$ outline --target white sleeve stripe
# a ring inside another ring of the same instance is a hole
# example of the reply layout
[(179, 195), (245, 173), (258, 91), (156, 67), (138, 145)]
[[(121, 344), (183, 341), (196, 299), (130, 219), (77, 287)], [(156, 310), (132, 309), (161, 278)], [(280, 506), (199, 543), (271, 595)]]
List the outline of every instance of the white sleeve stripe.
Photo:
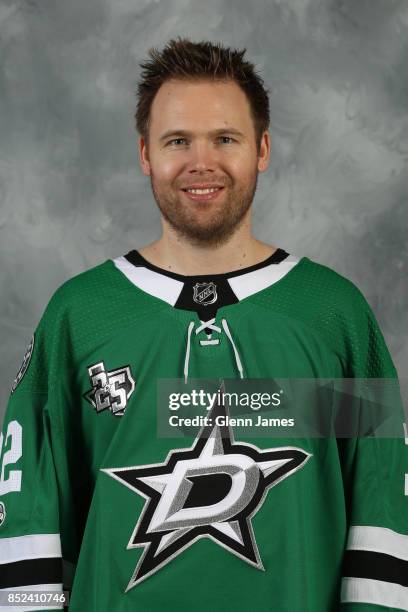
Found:
[(343, 578), (341, 590), (341, 603), (361, 603), (381, 605), (386, 607), (395, 608), (399, 610), (408, 611), (408, 588), (395, 583), (391, 583), (382, 581), (363, 578)]
[(15, 537), (4, 538), (0, 539), (0, 564), (16, 562), (17, 561), (41, 558), (61, 557), (60, 534), (36, 534), (34, 535), (27, 535)]
[(408, 535), (404, 535), (387, 528), (368, 526), (355, 526), (350, 527), (347, 545), (347, 550), (358, 550), (376, 552), (386, 554), (404, 560), (408, 561)]
[[(62, 593), (63, 589), (62, 584), (57, 584), (53, 584), (27, 585), (8, 588), (0, 589), (0, 593), (4, 593), (8, 591), (17, 592), (33, 591)], [(32, 603), (29, 607), (18, 604), (17, 606), (5, 606), (7, 607), (0, 606), (1, 612), (32, 612), (34, 608), (35, 611), (48, 610), (63, 610), (63, 604), (53, 603), (47, 603), (47, 605), (37, 605), (33, 607)]]

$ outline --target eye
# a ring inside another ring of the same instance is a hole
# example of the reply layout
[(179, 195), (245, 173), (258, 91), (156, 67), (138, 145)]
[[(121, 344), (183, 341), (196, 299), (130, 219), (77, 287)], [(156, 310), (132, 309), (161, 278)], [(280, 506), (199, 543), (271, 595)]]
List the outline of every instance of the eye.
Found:
[(180, 138), (176, 138), (171, 140), (167, 143), (168, 145), (174, 143), (178, 141), (182, 141), (186, 139), (185, 138), (179, 137)]
[(220, 139), (226, 139), (232, 142), (234, 139), (228, 136), (221, 136)]
[[(167, 145), (175, 144), (180, 142), (181, 141), (186, 141), (186, 138), (180, 137), (171, 140), (167, 142)], [(218, 140), (222, 140), (220, 139), (230, 141), (224, 144), (229, 144), (235, 140), (231, 137), (227, 136), (220, 136), (219, 135)]]

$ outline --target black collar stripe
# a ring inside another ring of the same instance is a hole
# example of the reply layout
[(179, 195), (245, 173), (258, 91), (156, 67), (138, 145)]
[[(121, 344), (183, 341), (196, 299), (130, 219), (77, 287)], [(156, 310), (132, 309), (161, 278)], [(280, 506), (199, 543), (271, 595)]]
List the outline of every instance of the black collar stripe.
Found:
[[(153, 296), (163, 300), (173, 306), (177, 303), (184, 286), (187, 281), (204, 279), (217, 281), (223, 279), (227, 281), (239, 301), (273, 284), (281, 279), (299, 262), (300, 258), (293, 255), (288, 255), (283, 249), (278, 249), (279, 253), (275, 263), (270, 263), (276, 253), (263, 262), (239, 271), (223, 274), (188, 276), (184, 276), (168, 272), (150, 264), (144, 265), (145, 260), (140, 256), (137, 251), (132, 251), (125, 256), (121, 256), (113, 259), (115, 266), (136, 286)], [(132, 255), (136, 253), (136, 257)]]
[(278, 248), (268, 258), (254, 265), (226, 273), (214, 274), (193, 275), (189, 276), (183, 275), (163, 269), (147, 261), (136, 249), (129, 252), (124, 256), (129, 262), (135, 266), (141, 266), (184, 283), (190, 281), (200, 281), (211, 280), (215, 281), (223, 280), (251, 272), (269, 265), (270, 264), (278, 264), (289, 256), (285, 250)]

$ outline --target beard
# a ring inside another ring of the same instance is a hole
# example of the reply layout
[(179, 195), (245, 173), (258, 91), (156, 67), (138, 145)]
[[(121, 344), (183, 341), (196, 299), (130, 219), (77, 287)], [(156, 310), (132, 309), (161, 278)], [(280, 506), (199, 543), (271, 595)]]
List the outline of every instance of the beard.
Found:
[[(197, 246), (220, 246), (228, 241), (228, 240), (240, 226), (252, 204), (257, 186), (258, 172), (256, 167), (250, 179), (245, 185), (231, 188), (227, 184), (216, 200), (205, 202), (194, 202), (180, 192), (179, 188), (174, 192), (165, 187), (161, 187), (155, 179), (152, 171), (150, 177), (152, 190), (154, 197), (163, 217), (174, 230), (178, 236)], [(214, 177), (196, 176), (197, 182), (215, 182), (223, 184), (223, 181), (214, 181)]]

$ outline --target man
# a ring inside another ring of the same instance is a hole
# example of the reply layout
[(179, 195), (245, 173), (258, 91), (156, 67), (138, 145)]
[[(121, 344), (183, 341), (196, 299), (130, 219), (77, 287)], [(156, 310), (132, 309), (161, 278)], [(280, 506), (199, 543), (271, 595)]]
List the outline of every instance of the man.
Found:
[[(397, 379), (397, 374), (372, 311), (354, 284), (326, 267), (255, 239), (251, 232), (251, 209), (258, 173), (267, 170), (270, 152), (268, 97), (261, 80), (242, 53), (215, 44), (171, 40), (161, 53), (153, 50), (142, 75), (136, 121), (142, 170), (151, 180), (153, 194), (162, 214), (162, 236), (151, 244), (105, 262), (67, 281), (55, 292), (35, 332), (13, 386), (3, 427), (0, 493), (4, 519), (0, 529), (1, 589), (59, 592), (72, 574), (71, 611), (112, 611), (281, 611), (300, 612), (408, 610), (408, 498), (404, 489), (408, 453), (402, 437), (273, 436), (272, 425), (261, 438), (251, 428), (243, 434), (226, 423), (229, 412), (220, 399), (230, 380), (256, 383), (256, 379)], [(198, 379), (221, 382), (202, 424), (185, 438), (160, 436), (156, 428), (169, 417), (156, 384), (165, 379), (180, 379), (186, 390)], [(62, 608), (56, 601), (39, 609)], [(306, 413), (313, 419), (313, 403)], [(397, 420), (402, 429), (402, 411)]]

